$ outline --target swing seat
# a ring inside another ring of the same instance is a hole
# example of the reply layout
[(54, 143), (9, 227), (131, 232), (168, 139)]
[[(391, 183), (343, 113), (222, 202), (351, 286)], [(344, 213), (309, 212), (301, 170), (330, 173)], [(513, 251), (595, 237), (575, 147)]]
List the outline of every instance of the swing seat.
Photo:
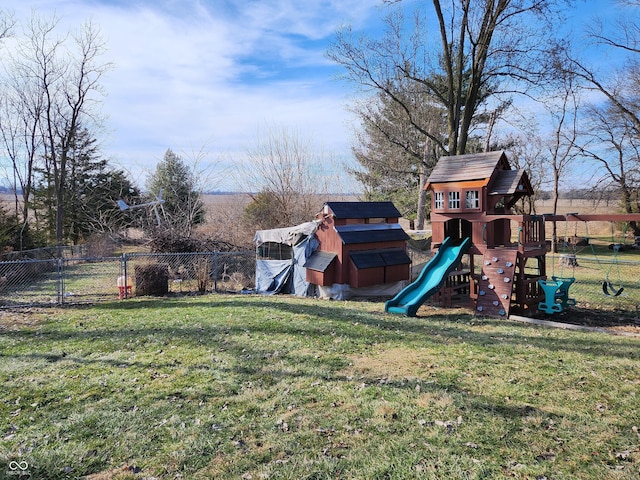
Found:
[(543, 290), (545, 295), (545, 301), (538, 304), (538, 309), (548, 314), (559, 313), (563, 311), (563, 304), (557, 302), (556, 293), (562, 287), (563, 283), (562, 281), (552, 281), (538, 280), (538, 283)]
[(609, 281), (604, 280), (602, 284), (603, 293), (608, 296), (618, 297), (624, 290), (624, 286), (618, 289), (616, 289), (610, 281)]
[(565, 308), (576, 305), (576, 300), (569, 297), (569, 288), (575, 281), (575, 277), (560, 277), (552, 276), (552, 280), (556, 282), (560, 282), (561, 285), (555, 294), (556, 301), (559, 299), (564, 309)]

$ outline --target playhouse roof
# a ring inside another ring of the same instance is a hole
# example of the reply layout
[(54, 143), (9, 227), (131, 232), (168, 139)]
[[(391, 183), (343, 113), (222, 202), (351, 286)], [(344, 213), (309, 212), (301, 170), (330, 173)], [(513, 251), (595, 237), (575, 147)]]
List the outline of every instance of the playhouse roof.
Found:
[(384, 201), (378, 202), (328, 202), (324, 205), (331, 210), (336, 219), (355, 219), (378, 218), (396, 218), (402, 216), (392, 202)]
[(489, 195), (513, 195), (518, 193), (527, 194), (532, 194), (532, 187), (524, 169), (519, 169), (517, 170), (505, 170), (498, 172), (496, 179), (489, 191)]
[(504, 151), (497, 151), (493, 152), (486, 152), (453, 156), (441, 157), (428, 178), (427, 185), (437, 183), (446, 183), (476, 180), (489, 180), (496, 170), (509, 170), (511, 169)]

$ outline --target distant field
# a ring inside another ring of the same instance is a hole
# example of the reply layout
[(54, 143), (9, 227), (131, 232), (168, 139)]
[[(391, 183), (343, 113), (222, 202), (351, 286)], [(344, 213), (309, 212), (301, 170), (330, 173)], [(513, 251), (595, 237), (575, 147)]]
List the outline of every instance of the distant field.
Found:
[[(603, 214), (620, 213), (617, 202), (596, 202), (588, 200), (560, 199), (558, 206), (557, 214), (575, 213), (588, 214)], [(250, 197), (246, 194), (225, 194), (221, 195), (205, 195), (204, 200), (208, 210), (208, 217), (213, 218), (219, 213), (219, 209), (231, 206), (236, 209), (243, 209), (250, 201)], [(566, 231), (568, 235), (589, 236), (611, 236), (611, 222), (590, 222), (588, 226), (581, 222), (570, 222), (566, 225), (558, 225), (558, 234), (564, 236)], [(327, 201), (359, 201), (355, 195), (331, 195), (326, 197), (318, 197), (318, 209)], [(536, 214), (552, 213), (552, 204), (550, 200), (536, 202)], [(310, 212), (310, 219), (316, 213)], [(547, 230), (550, 235), (551, 229), (550, 225)], [(618, 229), (617, 234), (623, 233)]]
[[(231, 193), (227, 194), (204, 194), (203, 199), (207, 209), (207, 216), (208, 222), (214, 225), (221, 223), (225, 225), (237, 223), (237, 219), (241, 218), (242, 212), (251, 200), (249, 195), (241, 193)], [(588, 200), (560, 199), (557, 214), (575, 213), (588, 214), (602, 214), (621, 213), (616, 201), (608, 202), (604, 201), (596, 202)], [(610, 222), (590, 222), (587, 226), (582, 222), (568, 222), (557, 227), (559, 235), (612, 238), (612, 226)], [(318, 197), (318, 210), (327, 201), (358, 201), (357, 196), (348, 194), (343, 195), (332, 194)], [(535, 210), (537, 214), (552, 213), (552, 204), (551, 200), (536, 202)], [(9, 208), (14, 204), (12, 194), (0, 193), (0, 203)], [(615, 225), (613, 236), (619, 237), (624, 233), (625, 225)], [(549, 238), (551, 231), (550, 224), (547, 228), (547, 235)], [(313, 218), (316, 212), (309, 212), (309, 219)], [(621, 241), (621, 238), (616, 238), (616, 241)]]
[[(561, 215), (569, 213), (588, 214), (605, 214), (622, 213), (617, 201), (606, 202), (604, 201), (596, 202), (589, 200), (563, 199), (559, 201), (557, 213)], [(584, 222), (567, 222), (562, 225), (558, 224), (558, 235), (563, 236), (571, 236), (575, 235), (583, 237), (612, 237), (612, 227), (611, 222), (590, 222), (586, 226)], [(551, 200), (536, 202), (536, 214), (553, 213)], [(624, 233), (625, 225), (614, 225), (614, 230), (613, 234), (618, 237)], [(547, 226), (547, 237), (551, 232), (551, 226)], [(620, 242), (622, 238), (616, 238), (615, 242)], [(626, 234), (633, 235), (630, 231)]]

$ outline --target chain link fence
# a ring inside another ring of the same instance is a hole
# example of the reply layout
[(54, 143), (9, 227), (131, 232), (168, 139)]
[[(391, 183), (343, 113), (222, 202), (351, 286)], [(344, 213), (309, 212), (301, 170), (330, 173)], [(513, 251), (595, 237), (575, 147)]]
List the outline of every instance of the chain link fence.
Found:
[(600, 311), (613, 311), (631, 313), (640, 321), (640, 262), (619, 259), (613, 260), (609, 258), (605, 259), (590, 256), (558, 255), (547, 255), (547, 273), (549, 278), (568, 279), (573, 282), (569, 288), (569, 297), (575, 299), (577, 306)]
[(46, 260), (26, 259), (0, 262), (0, 308), (91, 303), (138, 295), (161, 295), (175, 293), (235, 292), (255, 288), (255, 252), (208, 252), (203, 253), (153, 254), (126, 254), (116, 257), (84, 258), (54, 258)]
[(87, 245), (79, 245), (75, 246), (54, 246), (25, 250), (9, 252), (5, 252), (0, 255), (0, 262), (8, 261), (27, 260), (51, 260), (61, 258), (81, 258), (87, 256)]
[[(142, 295), (184, 294), (214, 292), (226, 293), (252, 290), (255, 286), (255, 252), (208, 252), (204, 253), (159, 254), (126, 254), (116, 257), (84, 258), (56, 258), (45, 260), (28, 259), (0, 262), (0, 308), (90, 303)], [(640, 317), (640, 262), (594, 258), (581, 256), (567, 260), (566, 256), (549, 254), (547, 258), (547, 272), (549, 277), (572, 278), (573, 282), (569, 289), (569, 295), (581, 307), (594, 310), (622, 312)], [(428, 261), (428, 255), (414, 255), (414, 264)]]

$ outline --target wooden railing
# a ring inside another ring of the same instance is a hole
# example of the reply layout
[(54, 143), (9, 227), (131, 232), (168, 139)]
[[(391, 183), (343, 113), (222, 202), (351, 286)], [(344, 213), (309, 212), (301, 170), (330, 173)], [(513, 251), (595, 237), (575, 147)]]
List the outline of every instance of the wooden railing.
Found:
[(526, 216), (522, 216), (519, 222), (518, 233), (518, 244), (519, 250), (523, 251), (529, 249), (545, 249), (545, 222), (542, 216), (528, 215)]

